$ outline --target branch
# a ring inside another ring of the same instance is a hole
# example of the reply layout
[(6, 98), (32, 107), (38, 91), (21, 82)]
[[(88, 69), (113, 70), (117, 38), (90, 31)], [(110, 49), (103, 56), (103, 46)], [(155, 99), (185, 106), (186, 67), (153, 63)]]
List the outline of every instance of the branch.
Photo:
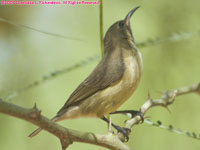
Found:
[[(62, 146), (62, 150), (65, 150), (68, 146), (74, 142), (79, 142), (88, 143), (101, 146), (104, 147), (115, 150), (131, 150), (131, 148), (124, 144), (125, 138), (121, 133), (116, 134), (118, 135), (108, 134), (104, 135), (92, 133), (76, 131), (76, 130), (65, 128), (58, 124), (41, 115), (41, 111), (37, 109), (36, 105), (31, 109), (24, 108), (16, 105), (15, 104), (11, 104), (0, 99), (0, 113), (2, 113), (16, 117), (25, 120), (34, 124), (38, 126), (56, 136), (60, 139)], [(166, 108), (167, 108), (167, 106), (173, 103), (175, 99), (176, 96), (180, 96), (180, 95), (192, 93), (196, 93), (200, 94), (200, 81), (199, 83), (170, 91), (165, 92), (159, 99), (151, 99), (150, 94), (148, 94), (148, 97), (145, 103), (141, 106), (140, 110), (143, 115), (145, 115), (148, 110), (153, 107), (158, 106), (162, 106)], [(131, 119), (126, 121), (125, 126), (123, 127), (131, 129), (134, 125), (139, 124), (142, 120), (141, 116), (136, 116)]]
[(165, 126), (167, 125), (163, 125), (161, 121), (158, 120), (157, 122), (152, 122), (151, 120), (147, 119), (144, 120), (145, 123), (153, 126), (156, 127), (169, 131), (173, 133), (180, 134), (178, 135), (182, 135), (198, 140), (200, 140), (200, 134), (198, 134), (194, 132), (184, 131), (181, 129), (180, 128), (176, 129), (171, 125)]
[[(165, 92), (159, 99), (151, 99), (150, 95), (149, 93), (146, 102), (141, 106), (140, 110), (143, 115), (145, 115), (148, 110), (153, 107), (157, 106), (161, 106), (168, 109), (168, 105), (172, 104), (175, 100), (176, 96), (178, 96), (191, 93), (195, 93), (200, 94), (200, 82), (195, 84), (181, 88)], [(141, 116), (135, 116), (135, 117), (131, 119), (126, 121), (125, 126), (125, 127), (130, 129), (135, 125), (141, 122), (142, 120)]]
[(71, 129), (65, 128), (58, 124), (54, 122), (53, 122), (41, 114), (41, 113), (42, 112), (37, 109), (36, 104), (33, 108), (29, 109), (18, 106), (17, 105), (6, 102), (0, 99), (0, 113), (2, 113), (16, 117), (32, 123), (38, 126), (54, 135), (60, 139), (62, 147), (62, 150), (65, 150), (68, 146), (74, 142), (79, 142), (88, 143), (101, 146), (104, 147), (114, 150), (131, 150), (131, 148), (130, 148), (123, 143), (118, 137), (111, 134), (102, 135), (100, 134), (91, 133), (78, 131)]
[(189, 39), (196, 36), (199, 37), (200, 37), (200, 30), (192, 32), (191, 31), (189, 32), (178, 32), (170, 33), (172, 34), (164, 38), (150, 38), (147, 40), (143, 42), (141, 42), (137, 44), (136, 44), (138, 48), (140, 48), (156, 45), (161, 44), (167, 42), (177, 42), (183, 40)]

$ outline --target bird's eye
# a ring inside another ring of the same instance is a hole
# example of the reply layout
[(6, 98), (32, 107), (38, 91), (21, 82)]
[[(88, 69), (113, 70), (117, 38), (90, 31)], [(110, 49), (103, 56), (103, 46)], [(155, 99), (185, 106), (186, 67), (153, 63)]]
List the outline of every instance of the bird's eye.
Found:
[(119, 25), (119, 27), (123, 27), (124, 26), (124, 22), (120, 22)]

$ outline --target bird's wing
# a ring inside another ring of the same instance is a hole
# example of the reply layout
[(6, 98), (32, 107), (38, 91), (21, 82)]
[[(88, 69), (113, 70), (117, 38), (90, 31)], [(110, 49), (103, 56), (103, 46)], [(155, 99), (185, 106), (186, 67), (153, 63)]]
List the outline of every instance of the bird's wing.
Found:
[(83, 100), (84, 100), (97, 92), (106, 88), (113, 83), (120, 80), (122, 78), (124, 70), (124, 67), (122, 59), (120, 56), (116, 56), (119, 57), (115, 60), (114, 61), (112, 57), (115, 55), (108, 55), (107, 53), (106, 57), (104, 54), (104, 56), (100, 62), (96, 67), (92, 73), (84, 80), (70, 96), (64, 105), (59, 111), (57, 114), (57, 115), (61, 115), (66, 111), (69, 106), (75, 105)]

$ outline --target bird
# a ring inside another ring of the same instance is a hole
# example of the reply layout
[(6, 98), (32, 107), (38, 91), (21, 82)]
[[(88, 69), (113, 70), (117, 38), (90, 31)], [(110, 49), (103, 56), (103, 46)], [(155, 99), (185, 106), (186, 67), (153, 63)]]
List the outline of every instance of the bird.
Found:
[[(89, 75), (75, 90), (69, 97), (63, 106), (52, 119), (52, 121), (57, 122), (64, 120), (88, 117), (93, 117), (100, 118), (108, 122), (105, 116), (115, 112), (125, 101), (129, 99), (134, 92), (138, 86), (142, 75), (143, 66), (142, 55), (136, 47), (135, 41), (131, 29), (130, 20), (133, 14), (139, 7), (134, 8), (127, 14), (125, 18), (114, 23), (107, 31), (104, 38), (104, 54), (100, 61), (94, 69)], [(33, 137), (39, 133), (43, 128), (39, 128), (32, 132), (28, 137)], [(115, 128), (125, 134), (123, 130), (118, 126), (112, 124)]]

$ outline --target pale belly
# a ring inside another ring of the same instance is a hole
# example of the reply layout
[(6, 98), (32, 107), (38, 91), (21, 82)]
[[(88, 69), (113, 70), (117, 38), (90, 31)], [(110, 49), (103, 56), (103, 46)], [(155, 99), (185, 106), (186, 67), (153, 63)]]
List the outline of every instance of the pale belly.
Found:
[(96, 106), (96, 113), (98, 117), (104, 115), (108, 114), (115, 111), (132, 95), (136, 89), (139, 83), (141, 76), (141, 69), (142, 69), (140, 65), (136, 59), (131, 58), (133, 57), (128, 57), (127, 59), (126, 57), (125, 63), (126, 69), (122, 79), (118, 82), (114, 84), (110, 87), (106, 89), (101, 92), (96, 93), (93, 98), (97, 97), (95, 98), (101, 97), (99, 103), (97, 108)]
[(72, 119), (80, 117), (103, 117), (103, 116), (115, 111), (133, 94), (137, 87), (139, 83), (141, 77), (142, 71), (142, 59), (140, 53), (137, 57), (137, 59), (130, 56), (131, 57), (126, 57), (124, 60), (124, 64), (126, 67), (124, 74), (121, 80), (115, 83), (111, 86), (103, 90), (96, 93), (85, 100), (80, 104), (82, 105), (72, 107), (68, 109), (68, 110), (65, 114), (60, 120), (62, 120), (62, 118), (68, 119)]

